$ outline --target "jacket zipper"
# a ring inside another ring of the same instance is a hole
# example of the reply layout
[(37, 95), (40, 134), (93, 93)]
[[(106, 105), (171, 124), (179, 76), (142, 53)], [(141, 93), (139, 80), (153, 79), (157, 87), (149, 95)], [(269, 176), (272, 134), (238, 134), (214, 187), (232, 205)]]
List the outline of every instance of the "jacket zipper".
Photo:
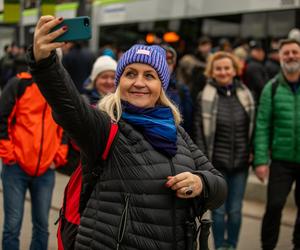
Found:
[(35, 173), (34, 176), (37, 176), (39, 170), (41, 158), (42, 156), (43, 145), (44, 137), (44, 131), (45, 115), (47, 107), (47, 103), (46, 103), (43, 110), (42, 119), (42, 129), (41, 140), (40, 149), (39, 153), (38, 160)]
[(128, 192), (125, 197), (125, 206), (121, 217), (120, 224), (118, 232), (117, 245), (116, 250), (119, 250), (121, 242), (122, 242), (125, 232), (126, 228), (128, 215), (129, 203), (130, 194)]
[[(172, 216), (173, 220), (172, 223), (173, 239), (174, 239), (173, 242), (173, 248), (171, 249), (176, 250), (176, 222), (175, 224), (176, 218), (176, 199), (174, 195), (172, 198), (173, 202), (172, 211)], [(169, 163), (171, 168), (171, 172), (172, 176), (175, 176), (176, 174), (175, 168), (173, 163), (171, 159), (169, 159)]]
[(297, 135), (297, 126), (298, 128), (297, 123), (297, 93), (298, 92), (294, 93), (294, 121), (295, 133), (293, 137), (294, 137), (294, 145), (296, 145), (292, 148), (294, 148), (294, 153), (293, 158), (296, 159), (297, 157), (297, 139), (298, 139), (296, 135)]
[[(231, 165), (232, 163), (234, 169), (235, 166), (234, 158), (235, 152), (235, 132), (236, 128), (235, 125), (236, 127), (234, 116), (232, 111), (231, 115), (232, 113), (232, 134), (231, 149)], [(232, 106), (233, 98), (231, 98), (231, 102), (232, 108), (231, 110), (233, 110), (233, 104)]]

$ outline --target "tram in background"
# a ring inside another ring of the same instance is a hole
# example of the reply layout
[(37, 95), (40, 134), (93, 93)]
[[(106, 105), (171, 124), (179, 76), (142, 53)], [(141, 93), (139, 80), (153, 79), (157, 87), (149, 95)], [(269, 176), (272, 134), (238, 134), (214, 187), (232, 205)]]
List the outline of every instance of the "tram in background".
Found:
[(246, 39), (257, 39), (262, 40), (267, 49), (271, 38), (281, 38), (286, 37), (291, 28), (300, 27), (300, 0), (226, 0), (222, 1), (216, 0), (139, 0), (114, 4), (93, 6), (93, 10), (94, 36), (96, 39), (92, 41), (91, 45), (94, 49), (107, 43), (116, 43), (117, 46), (125, 47), (130, 45), (135, 42), (144, 40), (147, 34), (154, 32), (176, 32), (180, 37), (180, 42), (175, 43), (175, 47), (180, 46), (179, 50), (186, 52), (196, 46), (197, 39), (201, 36), (205, 35), (210, 37), (216, 46), (221, 38), (227, 38), (233, 43), (237, 38)]
[[(300, 27), (300, 0), (208, 0), (93, 0), (80, 0), (76, 1), (68, 0), (59, 0), (59, 4), (56, 5), (56, 16), (63, 16), (64, 18), (75, 17), (78, 12), (78, 6), (84, 6), (86, 14), (92, 16), (92, 32), (93, 38), (89, 43), (90, 48), (95, 51), (106, 44), (113, 43), (117, 46), (125, 49), (132, 44), (138, 41), (144, 40), (147, 34), (154, 32), (174, 32), (179, 35), (180, 39), (176, 45), (185, 51), (194, 48), (196, 42), (199, 37), (203, 35), (209, 36), (215, 44), (222, 38), (226, 38), (233, 42), (237, 38), (249, 39), (253, 38), (262, 40), (266, 46), (272, 38), (279, 38), (286, 37), (291, 28)], [(23, 24), (25, 27), (25, 41), (27, 44), (32, 42), (32, 36), (38, 17), (38, 11), (31, 11), (30, 9), (23, 12)], [(8, 28), (5, 24), (1, 23), (0, 17), (0, 33)], [(28, 0), (30, 8), (36, 1)], [(0, 36), (1, 40), (5, 36)]]

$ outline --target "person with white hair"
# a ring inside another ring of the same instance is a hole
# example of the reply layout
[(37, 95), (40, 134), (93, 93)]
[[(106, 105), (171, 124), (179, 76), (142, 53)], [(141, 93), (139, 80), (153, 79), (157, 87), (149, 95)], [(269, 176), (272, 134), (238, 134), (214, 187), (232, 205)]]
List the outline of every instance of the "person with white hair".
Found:
[(288, 34), (288, 38), (298, 40), (296, 41), (300, 42), (300, 29), (296, 28), (293, 28)]

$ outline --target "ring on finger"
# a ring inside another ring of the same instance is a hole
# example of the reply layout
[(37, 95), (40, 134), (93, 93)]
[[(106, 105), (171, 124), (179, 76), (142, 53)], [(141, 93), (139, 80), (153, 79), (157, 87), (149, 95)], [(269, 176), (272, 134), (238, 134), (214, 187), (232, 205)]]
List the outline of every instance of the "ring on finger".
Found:
[(193, 187), (192, 186), (188, 186), (185, 192), (185, 195), (189, 196), (190, 195), (193, 193)]

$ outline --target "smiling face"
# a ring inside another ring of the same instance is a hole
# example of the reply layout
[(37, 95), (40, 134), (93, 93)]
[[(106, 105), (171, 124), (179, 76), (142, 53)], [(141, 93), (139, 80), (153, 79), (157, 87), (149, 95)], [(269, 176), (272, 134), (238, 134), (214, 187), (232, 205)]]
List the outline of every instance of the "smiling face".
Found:
[(115, 79), (115, 71), (108, 70), (101, 73), (96, 77), (95, 82), (95, 87), (97, 90), (99, 94), (104, 95), (114, 92), (115, 90), (114, 77)]
[(216, 81), (219, 85), (224, 86), (231, 84), (233, 81), (233, 79), (236, 75), (236, 71), (233, 65), (232, 59), (224, 57), (226, 58), (221, 58), (214, 61), (212, 65), (212, 76)]
[(128, 102), (133, 105), (137, 107), (144, 108), (154, 107), (158, 100), (160, 96), (162, 90), (162, 86), (161, 81), (156, 71), (150, 66), (146, 64), (136, 63), (133, 64), (129, 64), (125, 69), (120, 79), (119, 88), (120, 86), (121, 99)]
[(296, 73), (300, 71), (300, 46), (296, 43), (290, 43), (282, 46), (279, 52), (279, 55), (281, 66), (285, 73), (290, 74)]

